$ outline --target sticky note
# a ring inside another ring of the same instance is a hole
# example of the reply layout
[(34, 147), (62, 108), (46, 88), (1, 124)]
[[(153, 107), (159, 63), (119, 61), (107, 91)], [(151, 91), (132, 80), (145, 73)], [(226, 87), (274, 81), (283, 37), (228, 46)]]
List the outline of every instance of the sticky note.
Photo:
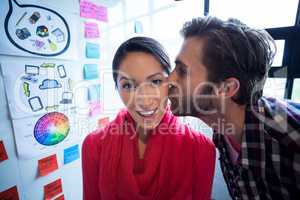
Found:
[(65, 198), (64, 199), (64, 194), (63, 194), (58, 197), (53, 200), (64, 200)]
[(96, 23), (89, 22), (85, 22), (85, 38), (99, 38), (100, 35), (99, 32), (98, 24)]
[(98, 84), (96, 85), (92, 85), (88, 87), (88, 100), (91, 101), (99, 101), (100, 99), (100, 85)]
[(8, 189), (4, 191), (0, 192), (0, 200), (19, 200), (19, 198), (18, 191), (16, 186), (13, 187)]
[(79, 148), (78, 144), (73, 146), (72, 146), (68, 148), (64, 149), (64, 164), (67, 164), (74, 161), (75, 159), (76, 161), (79, 157)]
[(59, 194), (63, 192), (62, 187), (62, 183), (61, 179), (58, 179), (44, 186), (44, 198), (47, 199), (51, 199)]
[(49, 156), (39, 160), (38, 163), (39, 176), (44, 176), (58, 169), (58, 166), (56, 154)]
[(98, 120), (98, 127), (101, 128), (105, 127), (109, 122), (109, 117), (104, 117), (106, 118), (102, 118)]
[(134, 32), (137, 33), (143, 33), (143, 26), (142, 22), (139, 21), (135, 21), (134, 28)]
[(97, 5), (93, 5), (94, 10), (95, 14), (95, 19), (101, 21), (106, 22), (108, 21), (107, 8), (103, 6)]
[(85, 64), (84, 67), (84, 79), (87, 80), (98, 79), (99, 77), (98, 65), (96, 64)]
[(100, 101), (93, 101), (95, 102), (90, 102), (89, 105), (89, 116), (92, 117), (93, 117), (100, 114), (101, 112), (101, 105)]
[(86, 45), (86, 57), (89, 58), (99, 58), (100, 56), (100, 49), (99, 44), (91, 43), (87, 42)]
[(0, 141), (0, 162), (4, 161), (8, 159), (8, 156), (4, 145), (3, 141)]
[(107, 8), (103, 6), (98, 5), (88, 1), (80, 1), (80, 16), (86, 18), (90, 18), (105, 22), (107, 22), (108, 21)]
[(91, 2), (85, 1), (80, 1), (80, 15), (81, 17), (90, 18), (95, 18), (95, 14), (93, 10), (93, 4)]

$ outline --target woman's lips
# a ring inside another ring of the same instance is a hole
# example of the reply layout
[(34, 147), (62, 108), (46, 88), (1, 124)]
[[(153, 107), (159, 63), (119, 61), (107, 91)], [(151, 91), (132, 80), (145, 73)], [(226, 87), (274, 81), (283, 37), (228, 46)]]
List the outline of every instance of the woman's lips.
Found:
[(136, 111), (141, 117), (146, 118), (150, 118), (154, 117), (154, 116), (157, 112), (158, 109), (156, 107), (156, 109), (145, 111)]

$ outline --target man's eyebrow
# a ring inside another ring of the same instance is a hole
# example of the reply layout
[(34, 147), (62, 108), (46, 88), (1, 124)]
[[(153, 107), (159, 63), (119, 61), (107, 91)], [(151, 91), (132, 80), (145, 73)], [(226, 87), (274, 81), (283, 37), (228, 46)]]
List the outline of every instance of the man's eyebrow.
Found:
[(176, 66), (177, 65), (180, 65), (186, 67), (188, 66), (183, 62), (177, 58), (175, 61)]

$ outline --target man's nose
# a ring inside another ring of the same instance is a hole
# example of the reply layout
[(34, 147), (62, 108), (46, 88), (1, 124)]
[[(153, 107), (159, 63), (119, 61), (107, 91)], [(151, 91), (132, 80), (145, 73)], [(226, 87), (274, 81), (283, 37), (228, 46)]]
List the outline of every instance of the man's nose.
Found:
[(168, 83), (169, 89), (175, 88), (177, 78), (176, 77), (176, 73), (174, 69), (169, 76), (168, 79)]

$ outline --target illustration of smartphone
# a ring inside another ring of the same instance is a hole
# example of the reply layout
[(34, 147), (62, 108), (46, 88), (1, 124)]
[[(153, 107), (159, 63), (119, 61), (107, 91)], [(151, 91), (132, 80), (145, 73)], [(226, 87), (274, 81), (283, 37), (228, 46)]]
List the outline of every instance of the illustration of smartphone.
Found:
[(35, 97), (29, 98), (28, 101), (30, 106), (32, 110), (32, 111), (36, 112), (43, 109), (43, 107), (40, 97), (36, 96)]
[(60, 78), (65, 78), (66, 77), (66, 73), (64, 65), (59, 65), (57, 68)]

